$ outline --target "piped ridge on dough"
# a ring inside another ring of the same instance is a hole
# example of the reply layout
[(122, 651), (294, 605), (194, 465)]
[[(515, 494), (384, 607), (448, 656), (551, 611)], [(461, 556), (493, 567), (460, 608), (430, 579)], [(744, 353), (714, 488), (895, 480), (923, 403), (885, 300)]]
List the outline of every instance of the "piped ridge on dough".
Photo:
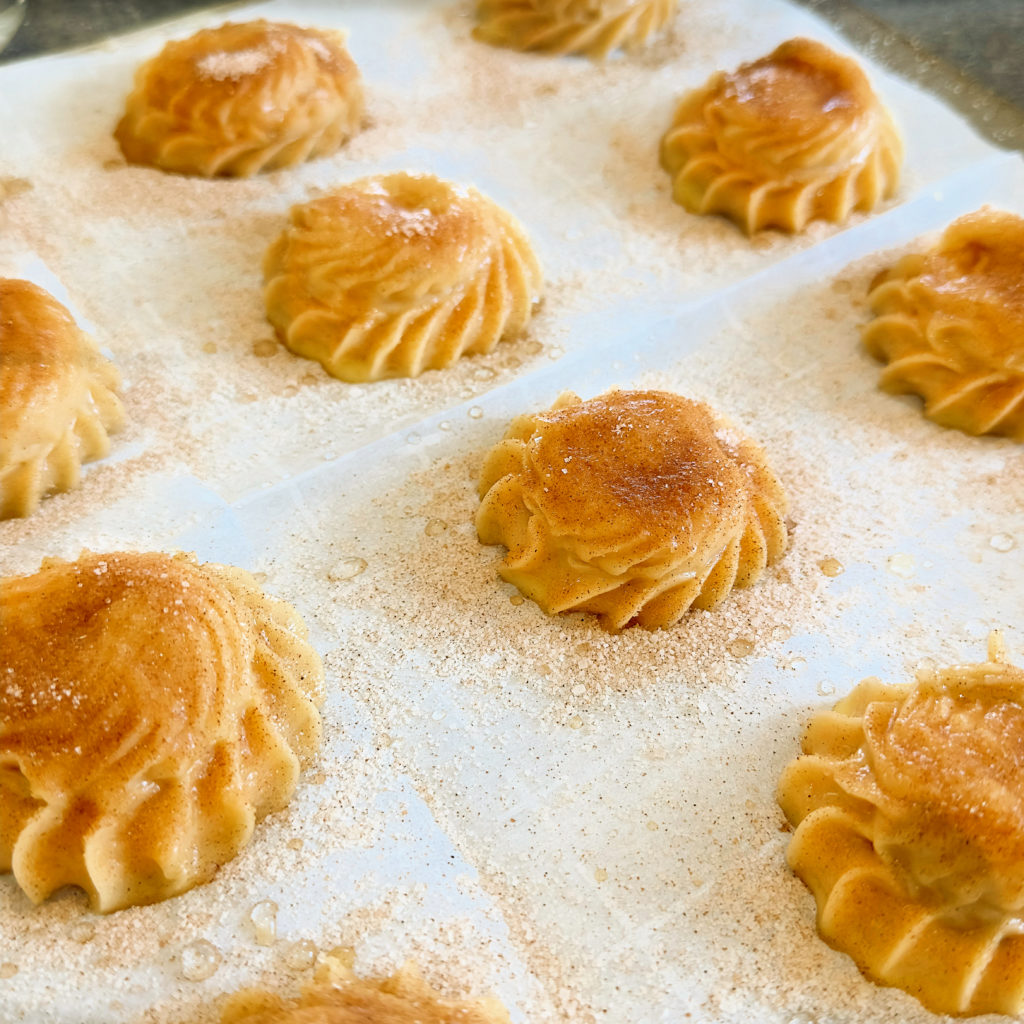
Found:
[(360, 128), (363, 109), (362, 82), (341, 33), (261, 20), (243, 23), (228, 23), (167, 44), (160, 54), (140, 66), (115, 136), (127, 161), (185, 175), (245, 177), (291, 166), (335, 152)]
[(888, 686), (872, 678), (811, 722), (803, 743), (803, 754), (788, 766), (779, 784), (779, 802), (795, 830), (787, 854), (788, 863), (816, 896), (819, 933), (832, 946), (850, 955), (871, 980), (906, 990), (935, 1012), (957, 1014), (1003, 1013), (1015, 1015), (1024, 1010), (1024, 937), (1019, 926), (1024, 905), (1024, 800), (1019, 783), (1024, 771), (1024, 671), (1006, 663), (1000, 636), (991, 635), (987, 662), (919, 672), (913, 685)]
[(798, 233), (816, 218), (841, 224), (855, 211), (868, 211), (896, 193), (904, 150), (896, 127), (855, 62), (814, 41), (797, 38), (784, 43), (769, 55), (729, 73), (720, 72), (682, 100), (661, 143), (661, 164), (672, 177), (674, 199), (692, 213), (726, 215), (749, 234), (768, 227)]
[(75, 489), (80, 480), (82, 463), (105, 457), (110, 451), (109, 435), (122, 428), (125, 413), (117, 394), (120, 384), (118, 371), (74, 321), (69, 312), (46, 291), (29, 281), (0, 278), (0, 518), (26, 516), (35, 511), (43, 495)]
[(289, 226), (269, 249), (264, 262), (265, 299), (268, 316), (282, 342), (295, 353), (319, 361), (331, 375), (353, 382), (416, 376), (426, 370), (445, 368), (464, 355), (489, 353), (501, 339), (519, 335), (530, 319), (541, 288), (541, 270), (521, 226), (509, 214), (474, 189), (456, 186), (429, 175), (399, 173), (360, 179), (318, 199), (292, 208)]
[(234, 567), (197, 563), (192, 556), (121, 552), (102, 555), (86, 553), (73, 563), (49, 558), (36, 574), (0, 580), (0, 857), (0, 871), (10, 871), (29, 898), (38, 903), (64, 885), (80, 886), (101, 913), (165, 899), (205, 881), (248, 842), (257, 821), (288, 803), (301, 767), (319, 744), (320, 726), (315, 704), (323, 674), (319, 658), (307, 643), (305, 627), (291, 606), (263, 594), (250, 574)]
[(925, 415), (939, 424), (975, 435), (1000, 434), (1024, 442), (1024, 242), (1024, 218), (1007, 212), (984, 209), (961, 218), (948, 227), (938, 244), (927, 252), (907, 255), (873, 281), (868, 300), (875, 316), (862, 330), (863, 343), (874, 357), (888, 364), (882, 372), (879, 387), (894, 393), (913, 393), (923, 397)]
[(334, 1024), (367, 1024), (372, 1021), (382, 1024), (509, 1024), (508, 1012), (496, 999), (447, 999), (429, 985), (413, 962), (408, 962), (393, 975), (383, 978), (359, 978), (352, 969), (353, 956), (350, 950), (340, 949), (331, 952), (318, 965), (312, 983), (304, 987), (301, 997), (290, 999), (260, 990), (247, 990), (230, 997), (222, 1012), (221, 1024), (312, 1024), (315, 1020)]
[(615, 632), (633, 624), (652, 629), (674, 625), (689, 608), (712, 609), (735, 588), (750, 586), (786, 548), (785, 495), (759, 447), (716, 418), (706, 406), (662, 391), (614, 391), (586, 402), (567, 392), (546, 412), (519, 417), (485, 459), (479, 485), (481, 503), (475, 522), (480, 542), (509, 548), (498, 573), (550, 614), (577, 610), (594, 614), (605, 629)]
[(618, 49), (634, 50), (664, 28), (676, 10), (678, 0), (479, 0), (477, 7), (478, 24), (474, 31), (475, 38), (493, 45), (527, 51), (541, 51), (559, 55), (580, 54), (599, 59)]

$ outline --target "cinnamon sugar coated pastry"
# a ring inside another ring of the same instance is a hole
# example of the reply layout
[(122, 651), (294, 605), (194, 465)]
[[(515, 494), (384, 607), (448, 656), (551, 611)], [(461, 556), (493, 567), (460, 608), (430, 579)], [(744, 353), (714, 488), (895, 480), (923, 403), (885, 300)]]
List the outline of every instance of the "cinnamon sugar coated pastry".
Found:
[(80, 886), (101, 913), (165, 899), (205, 881), (248, 842), (257, 821), (288, 803), (301, 765), (318, 747), (320, 727), (315, 703), (323, 669), (307, 640), (305, 628), (292, 607), (263, 594), (250, 574), (232, 567), (197, 563), (191, 556), (122, 552), (103, 555), (85, 553), (74, 563), (49, 558), (35, 575), (0, 579), (0, 871), (10, 872), (29, 898), (38, 903), (63, 886)]
[(1007, 212), (984, 209), (953, 222), (935, 247), (924, 253), (907, 255), (873, 281), (868, 300), (876, 317), (863, 328), (863, 341), (871, 354), (888, 364), (881, 374), (880, 386), (889, 392), (919, 394), (924, 400), (924, 414), (939, 424), (973, 434), (1001, 434), (1024, 442), (1024, 253), (1024, 218)]
[(886, 685), (875, 679), (864, 680), (849, 696), (813, 720), (803, 742), (804, 754), (788, 766), (779, 785), (779, 803), (796, 829), (787, 852), (790, 865), (815, 894), (820, 934), (834, 947), (850, 955), (871, 980), (905, 989), (936, 1013), (966, 1014), (999, 1013), (1016, 1015), (1024, 1011), (1024, 935), (1020, 928), (1024, 891), (1024, 670), (1008, 665), (998, 632), (991, 634), (987, 662), (919, 672), (913, 685)]
[(123, 409), (117, 394), (120, 378), (115, 366), (102, 356), (92, 340), (77, 326), (69, 312), (46, 291), (28, 281), (0, 278), (0, 518), (28, 515), (35, 510), (42, 495), (69, 490), (78, 485), (82, 463), (106, 456), (110, 448), (109, 434), (122, 429)]
[(127, 161), (186, 175), (242, 177), (287, 167), (335, 152), (360, 126), (363, 109), (362, 81), (340, 33), (260, 20), (246, 23), (228, 23), (167, 44), (160, 53), (140, 67), (115, 136)]
[(526, 327), (541, 289), (541, 271), (522, 228), (509, 214), (474, 189), (458, 187), (429, 175), (397, 173), (356, 180), (326, 196), (292, 208), (289, 226), (271, 247), (264, 260), (265, 298), (268, 317), (282, 342), (295, 353), (319, 361), (330, 375), (352, 382), (416, 376), (425, 370), (447, 367), (463, 355), (491, 352), (500, 339), (516, 336)]
[(651, 629), (675, 625), (689, 608), (712, 609), (734, 588), (750, 586), (784, 552), (787, 543), (785, 495), (759, 447), (717, 418), (706, 405), (661, 391), (613, 391), (585, 402), (565, 392), (549, 411), (519, 417), (486, 458), (479, 485), (481, 502), (475, 522), (480, 542), (509, 548), (498, 573), (549, 614), (572, 611), (593, 612), (605, 630), (616, 631), (634, 624)]
[(478, 24), (474, 31), (475, 38), (491, 44), (519, 50), (542, 51), (558, 54), (582, 54), (601, 59), (617, 48), (636, 49), (650, 37), (664, 28), (677, 9), (677, 0), (478, 0), (477, 9)]
[(767, 56), (730, 73), (718, 72), (703, 86), (684, 97), (661, 143), (661, 164), (671, 174), (674, 199), (692, 213), (727, 215), (749, 234), (770, 227), (798, 233), (815, 218), (842, 224), (853, 211), (869, 211), (896, 192), (902, 160), (902, 143), (891, 116), (881, 104), (857, 63), (814, 41), (797, 37), (784, 43)]
[(240, 993), (230, 999), (222, 1014), (221, 1024), (381, 1024), (509, 1024), (509, 1015), (496, 999), (447, 1000), (425, 982), (415, 964), (408, 963), (392, 976), (380, 979), (360, 979), (351, 969), (351, 952), (337, 951), (327, 956), (318, 967), (313, 981), (298, 999), (285, 999), (270, 993), (254, 990)]

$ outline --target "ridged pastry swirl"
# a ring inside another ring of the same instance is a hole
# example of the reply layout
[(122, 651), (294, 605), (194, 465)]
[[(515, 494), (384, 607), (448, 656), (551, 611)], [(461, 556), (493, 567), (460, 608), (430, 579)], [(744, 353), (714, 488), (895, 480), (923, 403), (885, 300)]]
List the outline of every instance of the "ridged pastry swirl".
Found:
[(974, 434), (1001, 434), (1024, 442), (1024, 246), (1024, 218), (1010, 213), (985, 209), (959, 219), (948, 228), (937, 246), (923, 254), (908, 255), (874, 280), (868, 299), (876, 317), (863, 329), (863, 341), (873, 356), (888, 363), (881, 376), (880, 386), (887, 391), (916, 393), (925, 400), (925, 415), (940, 424)]
[(528, 51), (543, 51), (555, 54), (584, 54), (593, 58), (602, 58), (615, 49), (636, 49), (665, 26), (676, 10), (678, 0), (479, 0), (477, 7), (478, 24), (474, 32), (476, 38), (493, 45)]
[(1018, 1014), (1024, 1011), (1024, 800), (1024, 670), (1006, 664), (1000, 638), (992, 634), (988, 662), (919, 672), (915, 685), (887, 686), (874, 679), (865, 680), (844, 700), (812, 721), (803, 744), (804, 755), (788, 766), (779, 786), (779, 802), (796, 829), (788, 850), (788, 862), (816, 896), (819, 932), (831, 945), (849, 954), (872, 980), (905, 989), (937, 1013), (968, 1014), (993, 1013)]
[(286, 167), (335, 152), (360, 126), (363, 104), (361, 80), (340, 33), (260, 20), (203, 30), (187, 39), (168, 43), (160, 53), (140, 67), (115, 136), (128, 162), (188, 175), (242, 177)]
[(286, 999), (258, 990), (242, 992), (232, 997), (222, 1012), (221, 1024), (378, 1024), (509, 1024), (508, 1013), (496, 999), (449, 1000), (443, 997), (424, 980), (415, 964), (409, 962), (391, 977), (376, 979), (361, 979), (351, 970), (351, 957), (334, 950), (318, 967), (313, 981), (298, 999)]
[(512, 216), (473, 189), (458, 187), (428, 175), (397, 173), (358, 180), (323, 197), (292, 208), (290, 225), (268, 251), (264, 263), (265, 299), (268, 316), (282, 342), (295, 353), (319, 361), (331, 375), (352, 382), (419, 374), (425, 370), (446, 367), (463, 355), (490, 352), (501, 338), (517, 335), (526, 326), (541, 287), (541, 272), (525, 234)]
[(109, 435), (123, 427), (123, 408), (116, 393), (120, 378), (115, 366), (102, 356), (91, 339), (78, 328), (68, 311), (45, 290), (27, 281), (0, 278), (0, 518), (28, 515), (35, 510), (42, 495), (72, 489), (78, 485), (82, 463), (105, 456), (110, 448)]
[(749, 587), (786, 548), (785, 497), (760, 448), (718, 420), (707, 406), (661, 391), (613, 391), (584, 403), (572, 393), (563, 394), (550, 411), (519, 417), (486, 458), (479, 485), (481, 504), (475, 521), (480, 541), (509, 548), (498, 573), (551, 614), (573, 611), (592, 612), (610, 632), (635, 624), (652, 629), (674, 625), (690, 607), (712, 609), (735, 587)]
[(285, 805), (295, 787), (300, 765), (318, 746), (320, 726), (313, 700), (323, 676), (319, 658), (306, 642), (306, 630), (291, 606), (263, 595), (249, 573), (227, 566), (197, 564), (191, 556), (123, 552), (103, 555), (85, 553), (75, 563), (49, 559), (36, 574), (0, 580), (0, 871), (10, 871), (29, 898), (38, 903), (64, 885), (81, 886), (99, 912), (162, 900), (206, 880), (247, 843), (258, 820)]
[(855, 210), (869, 210), (896, 192), (902, 159), (902, 144), (894, 123), (855, 62), (814, 41), (798, 38), (785, 42), (769, 55), (729, 73), (717, 72), (706, 85), (684, 97), (661, 144), (661, 164), (672, 175), (674, 199), (693, 213), (727, 215), (749, 234), (766, 227), (798, 232), (816, 218), (841, 224)]

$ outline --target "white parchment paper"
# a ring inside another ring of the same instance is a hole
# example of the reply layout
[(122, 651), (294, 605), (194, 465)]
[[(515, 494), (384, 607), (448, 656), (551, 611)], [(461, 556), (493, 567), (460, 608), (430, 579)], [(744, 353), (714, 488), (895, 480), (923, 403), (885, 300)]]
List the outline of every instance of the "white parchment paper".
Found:
[[(390, 970), (411, 956), (446, 990), (496, 991), (517, 1021), (923, 1021), (934, 1019), (907, 995), (874, 986), (815, 936), (812, 898), (787, 871), (774, 786), (811, 712), (871, 673), (903, 680), (918, 660), (973, 660), (996, 624), (1021, 651), (1020, 501), (1024, 495), (1024, 458), (1010, 441), (968, 438), (925, 422), (915, 402), (876, 391), (877, 368), (857, 344), (867, 282), (896, 253), (985, 202), (1024, 212), (1024, 176), (1018, 156), (993, 150), (935, 99), (868, 65), (907, 136), (907, 180), (893, 205), (840, 231), (818, 224), (803, 238), (768, 235), (753, 245), (724, 220), (693, 218), (671, 203), (655, 150), (677, 97), (719, 67), (731, 67), (801, 33), (845, 46), (807, 12), (772, 0), (686, 2), (670, 35), (642, 58), (600, 65), (493, 51), (471, 41), (468, 5), (401, 3), (269, 3), (204, 13), (83, 52), (0, 67), (0, 177), (32, 184), (1, 206), (0, 273), (29, 275), (62, 294), (124, 370), (130, 428), (76, 493), (49, 499), (31, 520), (0, 523), (0, 572), (33, 571), (43, 556), (123, 548), (181, 548), (265, 574), (267, 588), (301, 610), (327, 663), (326, 747), (289, 808), (261, 825), (252, 844), (209, 884), (168, 902), (97, 919), (74, 892), (33, 908), (8, 878), (0, 883), (0, 961), (18, 969), (0, 982), (4, 1020), (54, 1022), (215, 1019), (210, 1000), (243, 984), (295, 985), (306, 973), (294, 942), (355, 946), (360, 969)], [(518, 412), (547, 405), (566, 387), (586, 396), (632, 384), (665, 387), (708, 400), (764, 444), (793, 498), (793, 547), (779, 567), (713, 614), (696, 613), (670, 633), (606, 636), (583, 616), (549, 619), (496, 578), (497, 552), (476, 543), (474, 478), (481, 456)], [(421, 380), (350, 387), (283, 350), (267, 356), (258, 268), (290, 205), (339, 180), (390, 168), (422, 169), (474, 184), (516, 212), (536, 241), (550, 293), (528, 339)], [(111, 135), (135, 66), (164, 42), (231, 15), (345, 27), (367, 82), (371, 126), (340, 156), (251, 182), (197, 182), (121, 165)], [(200, 939), (217, 947), (218, 969), (203, 982), (182, 978), (182, 957)], [(246, 915), (264, 899), (279, 905), (277, 944), (259, 947)], [(826, 557), (844, 565), (834, 580), (818, 569)]]

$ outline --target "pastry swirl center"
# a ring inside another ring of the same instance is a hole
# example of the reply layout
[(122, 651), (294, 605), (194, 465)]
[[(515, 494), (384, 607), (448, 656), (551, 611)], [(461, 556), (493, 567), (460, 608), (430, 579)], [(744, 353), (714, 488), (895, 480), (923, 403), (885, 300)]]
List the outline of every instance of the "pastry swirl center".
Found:
[(1024, 911), (1024, 793), (1019, 782), (1024, 776), (1024, 672), (1006, 667), (961, 686), (951, 680), (923, 681), (899, 707), (883, 703), (870, 705), (865, 716), (866, 758), (881, 796), (876, 849), (913, 894), (957, 909), (968, 917), (1014, 914)]
[(600, 536), (609, 530), (645, 535), (660, 546), (689, 550), (712, 522), (730, 524), (742, 517), (744, 492), (738, 467), (714, 433), (715, 427), (704, 407), (664, 392), (632, 392), (624, 391), (537, 415), (537, 429), (526, 447), (534, 481), (533, 496), (556, 532), (580, 536)]

